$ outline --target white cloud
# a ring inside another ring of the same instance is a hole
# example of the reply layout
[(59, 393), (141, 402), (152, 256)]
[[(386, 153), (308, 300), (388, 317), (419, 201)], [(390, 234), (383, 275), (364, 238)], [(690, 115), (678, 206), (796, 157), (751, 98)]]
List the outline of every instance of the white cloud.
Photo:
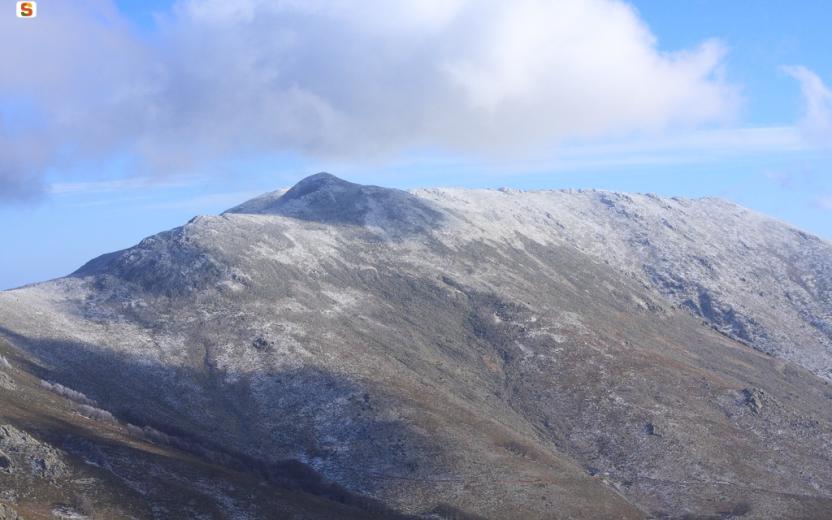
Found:
[(832, 195), (824, 197), (820, 197), (817, 201), (819, 208), (827, 210), (832, 211)]
[(800, 83), (804, 104), (804, 112), (801, 124), (801, 128), (809, 141), (824, 147), (832, 147), (832, 92), (818, 75), (804, 66), (787, 66), (782, 68)]
[(279, 151), (350, 160), (383, 156), (414, 147), (432, 147), (448, 151), (499, 156), (521, 156), (572, 139), (592, 139), (638, 132), (658, 133), (670, 127), (689, 127), (730, 118), (738, 102), (736, 90), (721, 78), (722, 46), (713, 40), (677, 53), (661, 51), (650, 31), (630, 6), (617, 0), (416, 0), (355, 2), (343, 0), (186, 0), (160, 18), (160, 31), (149, 40), (137, 37), (110, 0), (81, 0), (43, 5), (38, 18), (25, 24), (12, 17), (0, 17), (0, 45), (26, 51), (11, 53), (0, 79), (0, 96), (25, 95), (38, 107), (37, 125), (0, 134), (0, 149), (13, 142), (38, 150), (38, 160), (0, 157), (0, 194), (33, 186), (44, 169), (126, 153), (136, 155), (150, 171), (174, 172), (230, 156)]

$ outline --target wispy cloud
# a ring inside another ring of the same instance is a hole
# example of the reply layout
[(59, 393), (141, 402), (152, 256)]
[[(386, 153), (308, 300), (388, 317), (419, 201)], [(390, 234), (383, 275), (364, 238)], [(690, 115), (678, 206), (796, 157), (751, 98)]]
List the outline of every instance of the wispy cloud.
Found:
[(99, 194), (126, 191), (135, 191), (192, 186), (200, 182), (200, 178), (180, 176), (167, 178), (159, 177), (137, 177), (114, 180), (103, 180), (79, 182), (57, 183), (50, 184), (48, 188), (49, 193), (59, 196), (66, 195), (93, 194)]
[(822, 209), (832, 211), (832, 195), (827, 195), (829, 196), (824, 196), (817, 199), (817, 205)]
[(152, 203), (142, 207), (146, 209), (168, 210), (168, 209), (191, 210), (197, 212), (219, 212), (230, 208), (250, 199), (262, 194), (261, 192), (248, 190), (242, 191), (206, 194), (199, 196), (165, 202)]
[(781, 188), (792, 190), (793, 189), (805, 189), (814, 184), (817, 178), (817, 174), (815, 170), (809, 168), (804, 165), (796, 165), (788, 169), (763, 171), (762, 175), (769, 180), (775, 183)]
[(566, 145), (559, 148), (554, 156), (545, 161), (537, 161), (541, 169), (558, 170), (572, 170), (627, 167), (636, 166), (698, 164), (764, 154), (786, 154), (806, 151), (812, 149), (801, 137), (799, 131), (793, 127), (762, 127), (758, 128), (738, 128), (698, 130), (659, 135), (643, 135), (635, 138), (612, 140), (596, 143)]
[(812, 148), (801, 137), (799, 132), (795, 127), (786, 126), (782, 127), (728, 128), (679, 132), (662, 135), (645, 135), (634, 139), (614, 140), (599, 144), (566, 146), (561, 149), (561, 156), (568, 157), (652, 154), (706, 153), (710, 155), (732, 155), (755, 154), (761, 152), (780, 153), (806, 151)]
[[(484, 161), (481, 157), (449, 154), (432, 154), (401, 159), (393, 163), (399, 167), (464, 168), (497, 171), (502, 174), (513, 172), (518, 174), (555, 171), (577, 171), (602, 168), (610, 170), (639, 166), (698, 164), (754, 156), (761, 154), (790, 154), (812, 150), (795, 127), (779, 127), (740, 128), (697, 130), (658, 134), (645, 134), (627, 138), (609, 139), (599, 142), (569, 143), (530, 158)], [(347, 164), (338, 164), (335, 170), (340, 171), (351, 169)], [(770, 171), (771, 178), (786, 175)]]
[[(0, 134), (0, 150), (38, 150), (11, 156), (0, 152), (0, 196), (18, 195), (37, 188), (45, 170), (86, 161), (106, 160), (114, 154), (130, 154), (149, 172), (177, 172), (224, 158), (279, 151), (354, 161), (391, 156), (410, 148), (427, 147), (488, 157), (522, 157), (573, 139), (592, 139), (726, 121), (738, 106), (737, 90), (721, 78), (724, 47), (714, 40), (673, 54), (659, 48), (653, 35), (632, 6), (618, 0), (527, 0), (369, 1), (183, 0), (163, 15), (153, 43), (137, 37), (112, 0), (52, 2), (39, 18), (23, 25), (12, 17), (0, 17), (0, 43), (5, 48), (25, 48), (27, 53), (10, 53), (5, 59), (0, 92), (25, 92), (42, 120), (12, 135)], [(67, 184), (57, 190), (77, 189)]]
[(800, 83), (804, 101), (804, 112), (801, 122), (801, 127), (807, 139), (819, 146), (832, 148), (832, 92), (818, 75), (806, 67), (802, 66), (787, 66), (782, 68)]
[(223, 211), (261, 194), (261, 191), (250, 190), (210, 193), (193, 196), (188, 194), (176, 193), (164, 193), (167, 200), (159, 201), (158, 195), (147, 193), (143, 195), (131, 195), (135, 189), (126, 186), (122, 189), (108, 192), (109, 197), (96, 198), (91, 200), (87, 198), (65, 202), (66, 207), (75, 208), (91, 208), (109, 206), (128, 206), (136, 210), (144, 211), (151, 210), (185, 210), (203, 214), (211, 214)]

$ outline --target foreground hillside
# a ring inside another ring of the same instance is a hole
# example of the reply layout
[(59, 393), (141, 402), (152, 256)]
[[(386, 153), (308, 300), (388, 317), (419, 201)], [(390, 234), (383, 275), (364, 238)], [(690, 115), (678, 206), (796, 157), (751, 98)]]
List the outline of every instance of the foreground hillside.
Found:
[(63, 518), (67, 519), (166, 518), (215, 518), (404, 519), (377, 502), (353, 495), (343, 489), (326, 483), (300, 466), (284, 465), (268, 471), (254, 461), (203, 447), (190, 446), (185, 440), (167, 436), (149, 427), (140, 428), (101, 409), (86, 396), (39, 378), (47, 368), (0, 340), (0, 520)]
[[(138, 518), (319, 518), (418, 516), (436, 518), (826, 518), (832, 502), (832, 245), (727, 202), (593, 192), (526, 192), (440, 189), (409, 192), (352, 184), (321, 173), (284, 192), (264, 195), (215, 217), (199, 217), (180, 228), (148, 238), (133, 248), (97, 258), (69, 277), (0, 293), (0, 332), (7, 361), (0, 374), (0, 444), (10, 466), (0, 472), (2, 507), (28, 518), (60, 517), (63, 506), (79, 517), (108, 518), (111, 510)], [(42, 477), (22, 454), (20, 438), (47, 451), (63, 464), (53, 477)]]

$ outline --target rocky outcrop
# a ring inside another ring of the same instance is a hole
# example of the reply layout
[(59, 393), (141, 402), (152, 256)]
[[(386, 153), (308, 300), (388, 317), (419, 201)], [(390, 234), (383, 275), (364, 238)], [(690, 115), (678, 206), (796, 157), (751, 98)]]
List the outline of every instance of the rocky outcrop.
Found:
[(4, 466), (3, 459), (5, 455), (5, 471), (10, 473), (21, 474), (27, 477), (55, 481), (67, 475), (67, 468), (59, 451), (49, 445), (39, 441), (27, 433), (7, 424), (8, 425), (0, 425), (0, 454), (0, 467)]
[(23, 520), (11, 507), (4, 504), (0, 501), (0, 520)]

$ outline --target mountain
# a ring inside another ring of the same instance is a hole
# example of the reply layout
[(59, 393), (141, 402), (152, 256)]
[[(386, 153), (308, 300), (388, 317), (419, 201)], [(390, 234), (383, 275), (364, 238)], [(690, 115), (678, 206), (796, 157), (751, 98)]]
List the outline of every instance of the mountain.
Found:
[(181, 518), (590, 518), (829, 518), (832, 493), (832, 244), (720, 199), (684, 199), (608, 192), (433, 189), (405, 191), (350, 183), (328, 174), (317, 174), (288, 189), (257, 197), (218, 216), (196, 217), (182, 227), (147, 238), (134, 247), (94, 259), (68, 277), (0, 293), (0, 453), (0, 516), (89, 518)]

